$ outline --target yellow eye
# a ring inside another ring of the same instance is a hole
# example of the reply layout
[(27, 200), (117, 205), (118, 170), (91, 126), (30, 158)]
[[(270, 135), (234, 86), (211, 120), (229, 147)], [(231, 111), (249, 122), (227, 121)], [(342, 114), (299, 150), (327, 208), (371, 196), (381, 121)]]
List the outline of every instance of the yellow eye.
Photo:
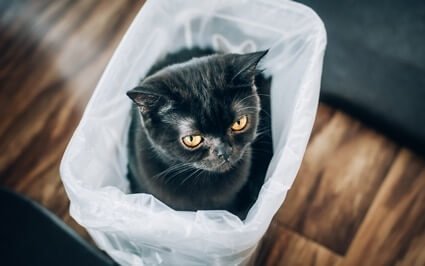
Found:
[(244, 129), (246, 127), (248, 119), (246, 115), (244, 115), (241, 117), (235, 122), (233, 124), (231, 127), (232, 130), (235, 131), (240, 131)]
[(182, 141), (184, 145), (190, 148), (194, 148), (201, 144), (201, 143), (203, 140), (202, 136), (198, 135), (189, 135), (182, 138)]

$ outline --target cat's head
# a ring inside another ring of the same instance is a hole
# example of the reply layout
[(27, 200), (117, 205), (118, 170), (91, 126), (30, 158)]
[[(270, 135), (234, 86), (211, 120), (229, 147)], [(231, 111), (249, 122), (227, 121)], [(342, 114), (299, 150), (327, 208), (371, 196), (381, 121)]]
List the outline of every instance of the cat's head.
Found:
[(258, 72), (257, 64), (267, 51), (245, 54), (229, 54), (215, 55), (192, 59), (184, 63), (172, 65), (161, 70), (143, 80), (140, 85), (127, 93), (139, 108), (145, 130), (150, 141), (162, 157), (178, 162), (185, 163), (193, 167), (213, 172), (226, 172), (245, 156), (248, 146), (255, 140), (259, 119), (260, 103), (255, 84), (255, 76)]

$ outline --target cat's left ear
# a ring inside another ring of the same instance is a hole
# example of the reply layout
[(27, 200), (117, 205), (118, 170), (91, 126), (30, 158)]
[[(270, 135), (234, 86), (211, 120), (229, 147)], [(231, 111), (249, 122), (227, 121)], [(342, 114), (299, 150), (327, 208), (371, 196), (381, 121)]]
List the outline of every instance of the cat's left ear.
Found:
[(245, 54), (241, 54), (235, 55), (233, 66), (235, 70), (235, 73), (232, 78), (231, 81), (241, 80), (253, 82), (257, 73), (257, 66), (261, 59), (267, 54), (269, 50), (267, 50), (250, 53)]
[(144, 114), (157, 107), (165, 100), (161, 93), (154, 89), (149, 87), (150, 86), (139, 86), (127, 92), (127, 96), (139, 107), (140, 111)]

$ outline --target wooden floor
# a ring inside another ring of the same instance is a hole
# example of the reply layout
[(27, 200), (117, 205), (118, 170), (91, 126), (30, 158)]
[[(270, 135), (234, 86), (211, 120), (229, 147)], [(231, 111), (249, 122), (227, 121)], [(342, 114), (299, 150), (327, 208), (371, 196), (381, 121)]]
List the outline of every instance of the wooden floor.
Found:
[[(348, 116), (322, 103), (319, 109), (313, 133), (299, 174), (286, 200), (274, 220), (260, 247), (257, 265), (425, 265), (425, 160)], [(142, 1), (103, 1), (85, 0), (29, 1), (1, 1), (0, 9), (0, 184), (19, 192), (41, 203), (61, 218), (85, 238), (89, 239), (88, 234), (71, 219), (68, 212), (69, 204), (59, 177), (59, 164), (66, 145), (79, 121), (85, 106), (101, 74), (119, 41), (141, 5)]]

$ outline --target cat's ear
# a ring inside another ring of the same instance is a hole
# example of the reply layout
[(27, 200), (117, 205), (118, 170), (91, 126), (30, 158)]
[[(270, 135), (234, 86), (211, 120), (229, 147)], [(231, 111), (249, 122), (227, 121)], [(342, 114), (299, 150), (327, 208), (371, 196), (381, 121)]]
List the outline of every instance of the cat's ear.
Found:
[(261, 59), (267, 54), (269, 50), (267, 50), (250, 53), (245, 54), (235, 55), (233, 63), (234, 73), (230, 81), (248, 81), (253, 82), (257, 73), (258, 73), (257, 66)]
[(153, 109), (157, 107), (162, 103), (165, 101), (164, 96), (160, 93), (154, 89), (148, 86), (139, 86), (127, 92), (127, 96), (137, 105), (142, 113), (146, 113)]

